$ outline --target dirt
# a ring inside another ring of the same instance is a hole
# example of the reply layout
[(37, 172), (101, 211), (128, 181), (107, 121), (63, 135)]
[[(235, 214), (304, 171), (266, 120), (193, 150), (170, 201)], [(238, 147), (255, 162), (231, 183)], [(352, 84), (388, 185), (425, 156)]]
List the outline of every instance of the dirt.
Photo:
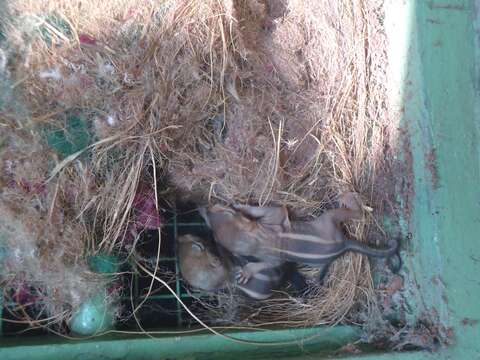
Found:
[(349, 343), (348, 343), (335, 352), (336, 357), (337, 356), (339, 355), (356, 354), (361, 354), (362, 352), (355, 344)]
[(378, 319), (373, 322), (374, 328), (365, 338), (369, 344), (379, 349), (390, 349), (396, 351), (406, 351), (419, 350), (436, 351), (443, 347), (452, 343), (455, 335), (452, 328), (442, 325), (434, 310), (430, 313), (421, 315), (414, 323), (410, 324), (403, 322), (392, 323), (384, 320), (380, 322)]
[(464, 318), (463, 320), (462, 318), (461, 324), (464, 326), (476, 326), (479, 322), (479, 320), (477, 319), (468, 318)]
[(404, 282), (402, 277), (398, 275), (394, 275), (387, 288), (387, 293), (390, 297), (391, 296), (401, 289), (403, 288)]
[(404, 217), (409, 218), (412, 213), (412, 203), (415, 195), (414, 188), (413, 158), (411, 146), (408, 126), (406, 125), (398, 130), (399, 144), (401, 144), (401, 153), (404, 159), (400, 159), (395, 162), (395, 174), (399, 180), (397, 191), (402, 197), (404, 209)]
[(438, 189), (439, 185), (439, 180), (437, 164), (436, 157), (436, 153), (435, 148), (432, 148), (425, 156), (425, 164), (427, 171), (429, 171), (431, 177), (431, 181), (433, 189)]

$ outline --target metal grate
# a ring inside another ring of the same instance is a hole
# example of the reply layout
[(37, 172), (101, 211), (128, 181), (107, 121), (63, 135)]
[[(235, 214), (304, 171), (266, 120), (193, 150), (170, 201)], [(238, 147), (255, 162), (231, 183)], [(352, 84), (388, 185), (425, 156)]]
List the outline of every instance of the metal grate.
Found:
[[(178, 236), (189, 233), (206, 236), (210, 236), (210, 232), (199, 214), (189, 209), (178, 211), (167, 211), (167, 220), (162, 229), (161, 255), (158, 261), (159, 270), (170, 269), (173, 273), (175, 282), (170, 284), (178, 297), (188, 305), (193, 303), (194, 299), (191, 295), (186, 285), (181, 279), (179, 263), (176, 253), (176, 244)], [(190, 316), (186, 315), (185, 311), (174, 295), (160, 284), (155, 281), (152, 292), (145, 303), (145, 310), (140, 309), (140, 321), (145, 324), (145, 329), (157, 327), (172, 326), (184, 327), (190, 325)], [(144, 238), (139, 250), (149, 263), (155, 264), (158, 244), (158, 232), (154, 231), (145, 234)], [(134, 307), (145, 300), (144, 289), (150, 285), (151, 279), (147, 274), (144, 278), (138, 270), (132, 274)], [(123, 299), (125, 305), (131, 301), (130, 296)]]
[[(185, 327), (190, 325), (190, 316), (186, 316), (185, 311), (174, 295), (159, 283), (155, 281), (152, 288), (152, 293), (146, 299), (146, 289), (150, 286), (151, 277), (146, 274), (142, 275), (138, 269), (132, 268), (132, 264), (125, 264), (123, 270), (134, 270), (130, 276), (124, 277), (122, 281), (125, 291), (121, 298), (123, 313), (121, 319), (117, 327), (121, 329), (127, 329), (131, 330), (139, 328), (137, 321), (131, 315), (133, 310), (144, 300), (145, 304), (138, 310), (138, 318), (143, 329), (149, 329), (161, 327)], [(168, 269), (174, 278), (170, 284), (179, 298), (187, 305), (191, 305), (194, 301), (187, 286), (181, 279), (179, 264), (176, 254), (176, 243), (178, 236), (188, 233), (210, 236), (209, 231), (199, 214), (189, 209), (183, 210), (178, 214), (173, 210), (165, 212), (166, 221), (162, 228), (161, 256), (158, 260), (159, 269)], [(142, 256), (151, 264), (155, 264), (159, 241), (157, 231), (148, 231), (143, 234), (139, 244), (139, 250)], [(41, 329), (31, 330), (28, 325), (5, 321), (0, 321), (0, 333), (7, 336), (20, 334), (31, 335), (39, 335), (46, 332)], [(10, 320), (15, 320), (11, 313), (18, 305), (11, 302), (3, 303), (3, 316)], [(35, 310), (42, 305), (37, 303), (27, 309), (30, 316), (35, 317)]]

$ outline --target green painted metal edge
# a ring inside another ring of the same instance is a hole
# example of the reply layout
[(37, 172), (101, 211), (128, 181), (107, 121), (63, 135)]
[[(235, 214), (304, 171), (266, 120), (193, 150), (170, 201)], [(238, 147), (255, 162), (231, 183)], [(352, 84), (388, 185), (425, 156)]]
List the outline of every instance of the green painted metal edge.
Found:
[(441, 218), (436, 208), (438, 204), (438, 194), (436, 190), (439, 173), (437, 159), (432, 157), (438, 154), (434, 146), (435, 133), (432, 127), (432, 121), (439, 121), (432, 118), (430, 105), (431, 86), (426, 83), (425, 72), (434, 69), (434, 63), (425, 70), (423, 66), (423, 58), (431, 49), (425, 44), (423, 36), (429, 34), (424, 27), (422, 14), (419, 13), (423, 2), (414, 0), (401, 1), (389, 0), (386, 24), (389, 42), (389, 98), (393, 116), (400, 125), (401, 135), (397, 140), (396, 146), (399, 150), (399, 157), (405, 162), (407, 171), (412, 171), (412, 184), (401, 189), (399, 197), (405, 212), (404, 233), (412, 235), (410, 239), (405, 239), (402, 245), (402, 257), (406, 274), (405, 283), (408, 306), (413, 311), (406, 320), (411, 327), (420, 317), (427, 321), (444, 323), (449, 319), (446, 309), (444, 287), (441, 281), (431, 281), (440, 277), (443, 271), (441, 255), (438, 242), (439, 233), (438, 228)]
[[(390, 99), (396, 99), (400, 117), (409, 137), (411, 155), (414, 178), (410, 220), (407, 228), (413, 235), (404, 258), (411, 278), (408, 284), (411, 296), (415, 301), (416, 319), (425, 319), (437, 325), (439, 335), (451, 344), (432, 354), (425, 353), (407, 354), (408, 358), (427, 357), (451, 359), (469, 359), (480, 358), (480, 323), (480, 281), (476, 275), (480, 267), (478, 239), (480, 232), (480, 182), (479, 129), (478, 118), (480, 106), (478, 89), (479, 39), (475, 31), (478, 27), (478, 13), (474, 7), (474, 1), (464, 0), (436, 1), (412, 0), (401, 1), (389, 0), (389, 32), (392, 87), (396, 92)], [(392, 358), (391, 353), (371, 358)]]
[[(243, 340), (269, 342), (276, 342), (297, 340), (295, 344), (284, 346), (266, 346), (250, 345), (234, 342), (213, 335), (168, 336), (152, 339), (145, 336), (129, 337), (125, 336), (103, 337), (79, 341), (65, 341), (57, 337), (51, 338), (31, 339), (20, 344), (13, 339), (9, 345), (8, 339), (3, 339), (3, 346), (0, 350), (0, 359), (5, 360), (35, 360), (69, 359), (73, 356), (78, 359), (86, 360), (93, 359), (172, 359), (236, 359), (240, 358), (257, 359), (273, 357), (281, 358), (287, 355), (314, 354), (318, 355), (330, 353), (351, 340), (359, 336), (357, 328), (343, 326), (333, 328), (329, 327), (295, 330), (260, 331), (235, 333), (235, 337)], [(321, 344), (316, 340), (321, 339)]]
[[(427, 120), (432, 131), (435, 155), (438, 186), (431, 198), (433, 206), (423, 214), (423, 222), (435, 216), (436, 227), (431, 229), (434, 251), (438, 251), (442, 271), (435, 285), (433, 280), (425, 286), (440, 286), (446, 310), (439, 313), (440, 319), (448, 316), (448, 325), (453, 331), (453, 344), (442, 352), (442, 358), (467, 359), (480, 358), (480, 304), (480, 281), (477, 275), (480, 268), (479, 244), (480, 226), (479, 218), (480, 210), (480, 172), (478, 114), (479, 98), (476, 90), (478, 74), (474, 26), (474, 1), (457, 1), (447, 2), (429, 1), (419, 2), (417, 6), (417, 25), (419, 30), (420, 48), (426, 51), (420, 55), (429, 116)], [(422, 243), (427, 247), (428, 239), (422, 239)], [(428, 264), (422, 273), (427, 274)]]

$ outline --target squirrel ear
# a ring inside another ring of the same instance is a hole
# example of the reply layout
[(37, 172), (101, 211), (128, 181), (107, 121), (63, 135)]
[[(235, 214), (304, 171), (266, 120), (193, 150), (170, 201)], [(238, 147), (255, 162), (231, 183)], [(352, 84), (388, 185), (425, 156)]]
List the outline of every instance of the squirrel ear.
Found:
[(192, 243), (192, 248), (194, 251), (195, 252), (200, 253), (198, 252), (203, 252), (205, 249), (204, 245), (200, 243), (196, 242)]
[(210, 229), (211, 227), (211, 225), (209, 219), (208, 213), (207, 211), (207, 207), (203, 206), (198, 208), (198, 211), (200, 215), (204, 220), (206, 224)]
[(284, 213), (284, 217), (282, 223), (283, 231), (287, 231), (285, 232), (291, 231), (291, 224), (289, 216), (288, 210), (284, 205), (283, 207)]

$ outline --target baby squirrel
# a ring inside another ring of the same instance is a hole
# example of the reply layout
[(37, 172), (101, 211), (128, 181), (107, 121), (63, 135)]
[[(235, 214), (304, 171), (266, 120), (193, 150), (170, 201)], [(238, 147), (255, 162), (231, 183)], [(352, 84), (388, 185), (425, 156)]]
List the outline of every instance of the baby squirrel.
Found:
[(325, 211), (321, 216), (310, 221), (290, 221), (286, 207), (280, 206), (261, 207), (245, 205), (235, 205), (231, 207), (216, 205), (201, 210), (202, 215), (214, 233), (215, 241), (235, 255), (254, 257), (260, 261), (250, 262), (243, 266), (238, 276), (240, 284), (245, 284), (257, 273), (269, 268), (278, 266), (287, 261), (319, 267), (323, 276), (331, 263), (337, 258), (348, 251), (352, 251), (375, 257), (389, 257), (397, 251), (397, 244), (396, 240), (390, 241), (388, 249), (375, 249), (356, 240), (347, 239), (340, 226), (342, 222), (361, 218), (362, 213), (359, 196), (355, 193), (346, 193), (340, 199), (340, 204), (346, 207)]
[[(212, 245), (205, 239), (198, 236), (188, 234), (178, 237), (178, 254), (180, 270), (181, 274), (185, 281), (195, 288), (205, 291), (214, 291), (227, 287), (229, 283), (235, 284), (237, 288), (250, 298), (257, 300), (263, 300), (268, 298), (272, 295), (274, 290), (278, 289), (283, 283), (287, 264), (281, 264), (277, 266), (271, 266), (256, 273), (245, 282), (239, 283), (235, 277), (232, 270), (236, 268), (240, 269), (245, 265), (253, 260), (241, 257), (234, 257), (227, 253), (226, 249), (217, 249), (220, 253), (220, 257), (215, 254), (215, 250)], [(302, 279), (298, 273), (291, 277), (296, 281), (295, 286), (297, 289), (303, 287)], [(292, 275), (291, 271), (287, 272)]]

